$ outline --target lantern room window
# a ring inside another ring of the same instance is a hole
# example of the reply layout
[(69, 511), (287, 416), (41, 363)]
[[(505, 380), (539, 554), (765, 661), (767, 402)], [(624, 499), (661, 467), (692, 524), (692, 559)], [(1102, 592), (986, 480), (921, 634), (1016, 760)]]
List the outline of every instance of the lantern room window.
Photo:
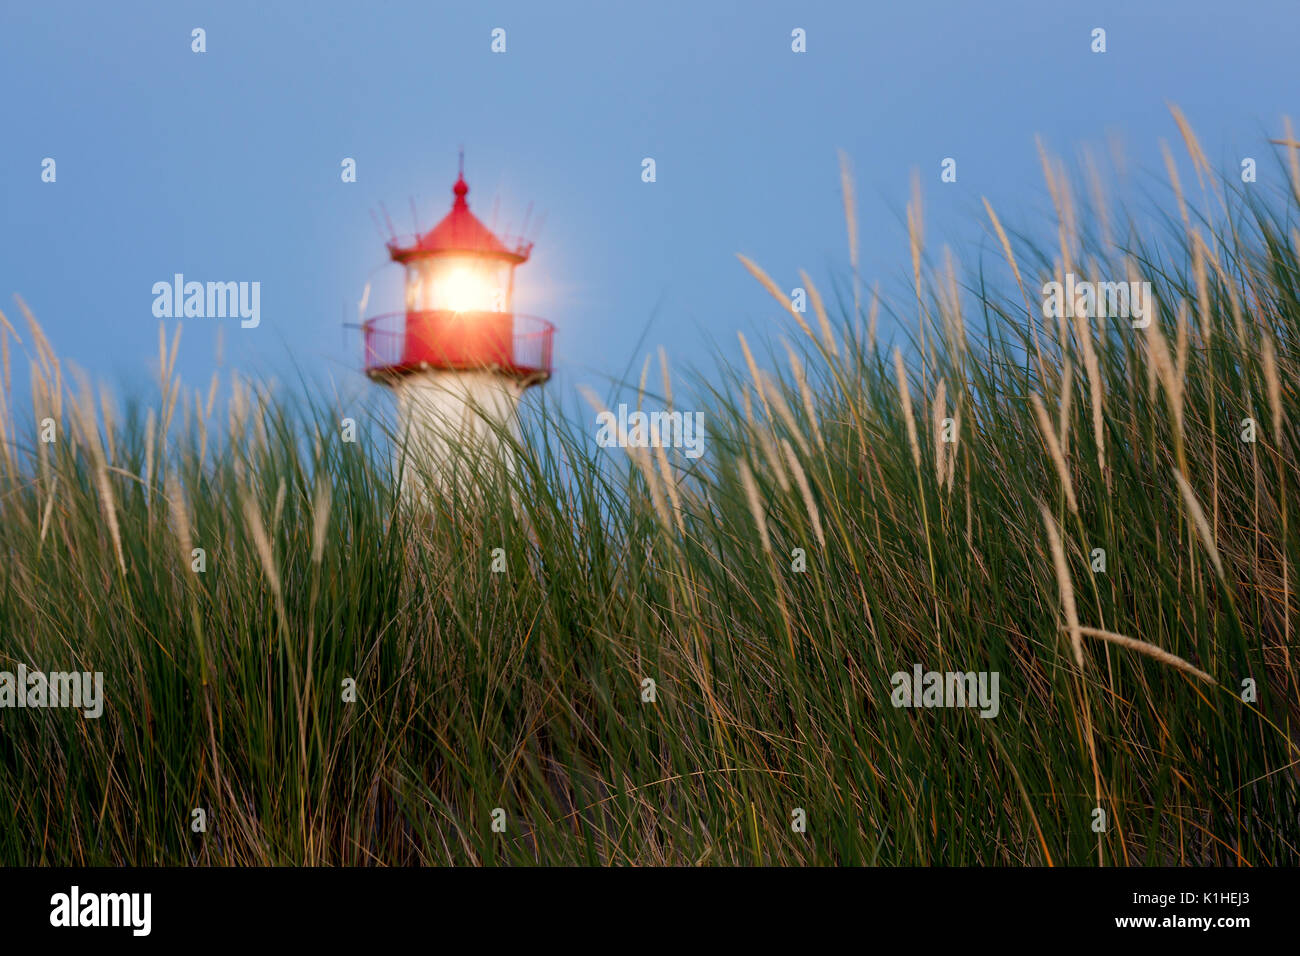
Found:
[(407, 263), (406, 307), (409, 311), (510, 312), (510, 263), (473, 256), (444, 255), (425, 258)]

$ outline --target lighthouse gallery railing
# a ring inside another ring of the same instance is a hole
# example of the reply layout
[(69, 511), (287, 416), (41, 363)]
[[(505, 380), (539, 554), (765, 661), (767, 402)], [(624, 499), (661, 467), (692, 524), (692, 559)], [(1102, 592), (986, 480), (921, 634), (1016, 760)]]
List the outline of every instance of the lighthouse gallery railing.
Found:
[(552, 368), (552, 340), (555, 326), (543, 319), (518, 313), (488, 312), (455, 312), (438, 310), (390, 313), (371, 318), (362, 324), (365, 347), (365, 368), (368, 374), (405, 374), (428, 369), (471, 370), (489, 369), (520, 376), (549, 378)]

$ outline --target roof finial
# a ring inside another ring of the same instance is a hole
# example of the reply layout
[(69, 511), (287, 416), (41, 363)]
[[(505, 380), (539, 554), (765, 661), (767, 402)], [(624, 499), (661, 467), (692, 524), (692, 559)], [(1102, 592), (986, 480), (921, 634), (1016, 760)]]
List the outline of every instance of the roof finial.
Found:
[(459, 151), (459, 165), (458, 178), (453, 187), (453, 191), (456, 197), (455, 206), (465, 206), (465, 196), (468, 191), (468, 186), (464, 179), (463, 170), (464, 149), (462, 145)]

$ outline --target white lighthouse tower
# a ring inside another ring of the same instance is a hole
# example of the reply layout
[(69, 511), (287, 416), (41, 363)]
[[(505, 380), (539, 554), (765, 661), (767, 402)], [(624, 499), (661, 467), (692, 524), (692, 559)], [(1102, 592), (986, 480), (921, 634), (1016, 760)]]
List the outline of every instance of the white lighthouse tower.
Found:
[(450, 212), (429, 233), (388, 242), (391, 259), (405, 266), (405, 311), (371, 318), (364, 323), (366, 374), (395, 391), (404, 452), (403, 496), (410, 502), (426, 506), (435, 496), (461, 493), (472, 484), (474, 472), (484, 475), (501, 466), (513, 470), (513, 457), (503, 436), (518, 436), (517, 407), (525, 389), (550, 379), (553, 326), (545, 320), (513, 312), (514, 268), (529, 259), (531, 242), (502, 243), (469, 209), (462, 164)]

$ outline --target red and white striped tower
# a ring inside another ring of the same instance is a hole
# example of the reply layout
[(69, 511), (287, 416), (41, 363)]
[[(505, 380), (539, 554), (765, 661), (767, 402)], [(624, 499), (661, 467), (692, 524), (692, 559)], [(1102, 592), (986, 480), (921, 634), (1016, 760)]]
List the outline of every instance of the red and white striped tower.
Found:
[(462, 163), (450, 212), (430, 232), (387, 243), (391, 258), (405, 267), (405, 311), (371, 318), (363, 324), (367, 375), (395, 391), (406, 456), (403, 495), (410, 501), (426, 505), (431, 495), (449, 493), (469, 470), (514, 464), (502, 436), (518, 436), (517, 407), (525, 389), (550, 379), (553, 326), (547, 321), (513, 312), (514, 268), (528, 260), (532, 242), (503, 243), (469, 209)]

